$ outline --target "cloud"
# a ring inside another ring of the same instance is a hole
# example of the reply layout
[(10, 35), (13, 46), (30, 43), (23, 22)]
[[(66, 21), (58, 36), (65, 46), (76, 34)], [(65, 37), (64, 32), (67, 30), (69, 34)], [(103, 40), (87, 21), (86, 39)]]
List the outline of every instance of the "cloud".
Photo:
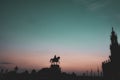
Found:
[(105, 4), (104, 4), (92, 3), (94, 4), (90, 4), (88, 7), (88, 9), (92, 11), (95, 10), (99, 9), (105, 6)]
[(0, 64), (1, 64), (5, 65), (3, 64), (7, 65), (12, 64), (14, 63), (6, 62), (0, 62)]
[(92, 11), (102, 9), (105, 7), (107, 7), (111, 2), (111, 0), (80, 0), (83, 5), (89, 10)]

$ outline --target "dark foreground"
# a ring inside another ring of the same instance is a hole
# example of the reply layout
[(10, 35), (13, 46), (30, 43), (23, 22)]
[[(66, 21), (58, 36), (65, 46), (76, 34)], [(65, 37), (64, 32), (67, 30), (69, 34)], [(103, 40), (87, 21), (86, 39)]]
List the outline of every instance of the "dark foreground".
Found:
[(78, 76), (74, 73), (70, 74), (63, 72), (61, 72), (61, 68), (60, 70), (59, 65), (51, 65), (51, 67), (49, 68), (44, 68), (38, 71), (37, 71), (33, 69), (32, 72), (29, 73), (27, 70), (21, 73), (16, 72), (18, 71), (18, 70), (17, 66), (13, 71), (9, 71), (5, 70), (5, 72), (2, 68), (1, 70), (0, 75), (0, 80), (103, 80), (102, 77), (103, 76), (91, 76), (93, 75), (89, 76), (85, 74), (84, 74), (80, 76)]

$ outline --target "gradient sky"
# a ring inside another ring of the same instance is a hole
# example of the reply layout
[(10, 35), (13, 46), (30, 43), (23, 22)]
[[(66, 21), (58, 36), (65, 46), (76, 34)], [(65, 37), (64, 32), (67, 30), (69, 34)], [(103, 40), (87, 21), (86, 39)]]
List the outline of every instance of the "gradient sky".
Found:
[(96, 70), (98, 66), (101, 70), (101, 62), (107, 59), (110, 54), (109, 46), (110, 44), (110, 38), (111, 30), (112, 26), (113, 26), (118, 36), (118, 40), (120, 43), (120, 10), (119, 3), (120, 5), (120, 0), (4, 0), (0, 0), (0, 66), (12, 67), (17, 65), (21, 67), (22, 68), (33, 68), (40, 69), (44, 67), (48, 67), (50, 66), (49, 59), (53, 57), (56, 53), (56, 55), (61, 57), (61, 63), (60, 65), (63, 71), (67, 71), (69, 72), (76, 71), (74, 72), (81, 71), (86, 71), (86, 70), (90, 71), (91, 69)]

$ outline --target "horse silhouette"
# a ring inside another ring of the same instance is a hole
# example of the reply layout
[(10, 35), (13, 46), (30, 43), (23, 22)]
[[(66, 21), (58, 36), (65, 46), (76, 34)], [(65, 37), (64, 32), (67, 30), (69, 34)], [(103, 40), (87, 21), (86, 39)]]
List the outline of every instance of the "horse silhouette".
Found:
[(61, 63), (59, 61), (60, 57), (56, 57), (56, 54), (53, 59), (52, 57), (50, 60), (51, 64), (57, 65), (57, 63)]

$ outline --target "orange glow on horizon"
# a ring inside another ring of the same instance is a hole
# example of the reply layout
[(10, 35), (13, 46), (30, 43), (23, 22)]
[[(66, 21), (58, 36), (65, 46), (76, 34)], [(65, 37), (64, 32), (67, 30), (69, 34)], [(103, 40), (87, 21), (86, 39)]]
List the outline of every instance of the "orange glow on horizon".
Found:
[[(103, 62), (106, 58), (106, 57), (95, 55), (86, 55), (85, 53), (81, 55), (82, 54), (77, 53), (66, 53), (60, 54), (61, 53), (57, 54), (56, 55), (61, 57), (60, 62), (60, 66), (62, 69), (62, 71), (72, 71), (70, 72), (79, 71), (90, 71), (92, 69), (93, 71), (97, 71), (96, 70), (98, 66), (101, 71), (101, 66), (102, 60)], [(15, 54), (13, 55), (8, 55), (7, 54), (6, 59), (14, 64), (15, 67), (16, 65), (22, 68), (33, 69), (33, 68), (38, 69), (40, 69), (46, 67), (50, 67), (50, 61), (49, 63), (50, 57), (51, 59), (54, 55), (54, 54), (38, 53), (29, 52), (21, 53), (20, 55), (20, 52), (14, 51), (9, 51), (9, 53)], [(72, 55), (74, 54), (74, 56)]]

